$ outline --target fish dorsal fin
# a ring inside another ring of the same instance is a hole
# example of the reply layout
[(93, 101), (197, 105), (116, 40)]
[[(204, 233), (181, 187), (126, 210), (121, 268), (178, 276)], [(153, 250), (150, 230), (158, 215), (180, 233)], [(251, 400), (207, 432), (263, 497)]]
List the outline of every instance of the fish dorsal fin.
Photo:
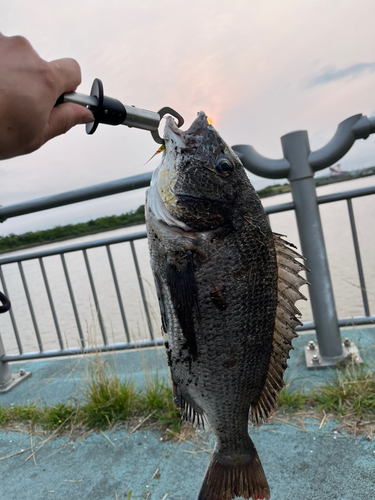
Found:
[(282, 239), (281, 235), (274, 233), (274, 239), (278, 271), (278, 299), (272, 343), (272, 347), (268, 370), (262, 391), (257, 401), (250, 409), (250, 419), (254, 425), (260, 425), (273, 414), (277, 406), (277, 398), (279, 393), (284, 385), (283, 378), (289, 356), (289, 351), (293, 349), (291, 341), (298, 336), (295, 332), (295, 327), (302, 324), (297, 316), (301, 316), (300, 312), (295, 306), (295, 302), (300, 299), (307, 300), (305, 296), (299, 291), (300, 286), (309, 283), (298, 272), (309, 270), (295, 258), (302, 259), (304, 258), (294, 250), (294, 245)]

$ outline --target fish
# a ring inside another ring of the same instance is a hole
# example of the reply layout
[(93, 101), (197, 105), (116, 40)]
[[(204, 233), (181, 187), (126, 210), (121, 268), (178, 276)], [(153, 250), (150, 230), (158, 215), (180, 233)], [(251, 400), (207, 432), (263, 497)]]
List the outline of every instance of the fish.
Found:
[(298, 289), (308, 282), (299, 273), (308, 269), (299, 260), (303, 258), (283, 236), (272, 232), (265, 212), (240, 160), (209, 122), (202, 110), (187, 131), (181, 131), (171, 117), (167, 118), (164, 132), (165, 148), (161, 164), (154, 172), (146, 197), (145, 210), (150, 259), (161, 315), (161, 326), (173, 388), (174, 402), (185, 420), (200, 428), (210, 428), (217, 441), (197, 500), (229, 500), (235, 497), (250, 499), (270, 499), (270, 489), (257, 451), (249, 435), (249, 419), (254, 426), (261, 425), (274, 413), (289, 355), (301, 313), (294, 304), (298, 299), (307, 299)]

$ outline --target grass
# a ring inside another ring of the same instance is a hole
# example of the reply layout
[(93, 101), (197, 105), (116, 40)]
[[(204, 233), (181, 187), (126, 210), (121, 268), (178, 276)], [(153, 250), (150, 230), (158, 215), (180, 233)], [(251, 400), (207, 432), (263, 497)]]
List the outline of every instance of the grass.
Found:
[(13, 422), (29, 422), (33, 424), (39, 424), (46, 430), (55, 429), (59, 427), (66, 428), (72, 423), (79, 421), (81, 417), (79, 409), (69, 403), (59, 403), (53, 406), (39, 407), (35, 405), (13, 405), (9, 407), (4, 407), (0, 406), (0, 426), (4, 426)]
[[(24, 421), (48, 430), (69, 428), (73, 425), (80, 424), (90, 429), (101, 429), (110, 428), (117, 423), (126, 421), (132, 418), (147, 418), (157, 425), (167, 427), (174, 433), (180, 432), (181, 418), (173, 403), (172, 391), (165, 379), (156, 375), (152, 378), (146, 377), (146, 387), (142, 390), (136, 389), (130, 377), (121, 381), (111, 367), (107, 367), (98, 356), (89, 366), (87, 380), (84, 392), (84, 400), (81, 404), (61, 403), (51, 406), (42, 407), (35, 405), (15, 405), (8, 407), (0, 407), (0, 427)], [(345, 367), (336, 369), (331, 380), (309, 392), (293, 391), (287, 386), (281, 391), (279, 399), (279, 409), (286, 413), (291, 413), (306, 410), (324, 411), (332, 414), (339, 418), (354, 418), (358, 420), (366, 420), (375, 421), (375, 371), (367, 366), (351, 364)]]
[(37, 425), (43, 429), (50, 430), (59, 428), (64, 429), (76, 424), (82, 424), (90, 429), (105, 429), (113, 427), (117, 422), (123, 422), (135, 417), (146, 417), (152, 413), (151, 419), (160, 426), (166, 426), (174, 432), (178, 432), (181, 426), (181, 418), (173, 403), (172, 391), (163, 380), (156, 379), (149, 382), (145, 390), (135, 390), (133, 382), (129, 379), (125, 380), (120, 380), (116, 377), (106, 379), (102, 376), (100, 380), (92, 381), (86, 390), (85, 399), (82, 404), (60, 403), (53, 406), (20, 405), (0, 406), (0, 426), (24, 422)]
[(292, 391), (286, 387), (281, 391), (279, 407), (286, 412), (293, 412), (308, 409), (313, 409), (320, 411), (330, 412), (339, 418), (355, 418), (363, 420), (370, 419), (375, 422), (375, 371), (365, 364), (359, 365), (352, 363), (344, 367), (337, 368), (333, 373), (332, 379), (321, 385), (317, 389), (306, 393), (302, 391)]
[(116, 376), (112, 378), (102, 374), (98, 380), (92, 380), (86, 392), (86, 400), (83, 406), (84, 420), (85, 424), (90, 428), (102, 428), (111, 427), (117, 422), (121, 420), (127, 420), (131, 415), (138, 408), (139, 398), (130, 379), (126, 379), (122, 381)]
[(322, 410), (329, 411), (340, 417), (351, 416), (363, 419), (374, 418), (375, 412), (375, 372), (365, 365), (359, 365), (351, 364), (337, 371), (334, 379), (314, 394), (315, 399), (318, 410)]
[(157, 374), (152, 378), (146, 377), (146, 390), (140, 394), (140, 402), (147, 414), (154, 412), (154, 416), (158, 419), (161, 424), (169, 427), (174, 432), (178, 432), (181, 427), (181, 416), (179, 412), (176, 408), (173, 402), (173, 394), (171, 389), (165, 379), (160, 379)]
[(23, 405), (0, 406), (0, 426), (27, 422), (32, 425), (37, 425), (43, 429), (49, 430), (70, 428), (75, 425), (82, 425), (89, 429), (109, 429), (119, 422), (125, 422), (134, 418), (146, 417), (160, 427), (168, 428), (174, 432), (178, 432), (181, 427), (181, 417), (179, 411), (174, 407), (172, 390), (165, 379), (156, 375), (151, 378), (146, 375), (146, 386), (143, 390), (135, 389), (134, 384), (130, 377), (121, 380), (118, 376), (115, 359), (111, 362), (99, 353), (92, 357), (87, 357), (86, 374), (83, 395), (83, 402), (78, 404), (66, 403), (59, 403), (53, 406)]

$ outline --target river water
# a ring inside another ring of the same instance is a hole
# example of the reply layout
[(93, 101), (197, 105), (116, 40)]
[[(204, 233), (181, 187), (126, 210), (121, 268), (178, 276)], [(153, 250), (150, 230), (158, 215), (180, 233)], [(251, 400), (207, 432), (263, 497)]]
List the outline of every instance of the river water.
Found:
[[(360, 316), (364, 314), (346, 201), (342, 201), (319, 206), (322, 220), (338, 315), (340, 317)], [(149, 337), (146, 318), (129, 243), (120, 243), (111, 248), (132, 341)], [(87, 250), (109, 342), (125, 342), (126, 338), (105, 247)], [(375, 195), (353, 199), (353, 204), (371, 313), (375, 311)], [(82, 252), (66, 253), (66, 259), (84, 334), (89, 344), (103, 343)], [(60, 256), (43, 258), (64, 342), (67, 347), (79, 346), (79, 337), (60, 258)], [(31, 260), (23, 264), (44, 349), (59, 349), (57, 337), (38, 260)], [(17, 325), (25, 352), (39, 351), (36, 337), (17, 263), (2, 266)], [(135, 243), (142, 279), (156, 337), (160, 337), (160, 325), (159, 314), (151, 270), (149, 264), (147, 241), (138, 239)], [(0, 258), (16, 254), (26, 253), (143, 231), (145, 226), (134, 226), (106, 232), (1, 255)], [(288, 240), (300, 247), (294, 211), (269, 216), (273, 231), (286, 235)], [(375, 180), (375, 176), (323, 186), (317, 189), (318, 196), (374, 185)], [(7, 354), (18, 352), (9, 314), (0, 315), (0, 329)], [(291, 201), (291, 193), (262, 199), (264, 207)], [(299, 301), (297, 305), (301, 310), (304, 322), (312, 320), (311, 309), (308, 302)], [(300, 290), (308, 297), (307, 286)]]

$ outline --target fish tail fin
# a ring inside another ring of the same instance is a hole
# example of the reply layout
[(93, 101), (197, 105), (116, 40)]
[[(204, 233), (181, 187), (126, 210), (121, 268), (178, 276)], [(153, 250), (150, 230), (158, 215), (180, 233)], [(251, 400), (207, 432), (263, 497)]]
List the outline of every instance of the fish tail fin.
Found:
[(220, 452), (214, 452), (213, 456), (206, 473), (198, 498), (198, 500), (230, 500), (236, 497), (241, 497), (254, 500), (266, 499), (270, 499), (270, 492), (267, 480), (257, 453), (254, 448), (255, 454), (251, 452), (251, 457), (247, 460), (241, 460), (241, 463), (237, 465), (228, 462)]

